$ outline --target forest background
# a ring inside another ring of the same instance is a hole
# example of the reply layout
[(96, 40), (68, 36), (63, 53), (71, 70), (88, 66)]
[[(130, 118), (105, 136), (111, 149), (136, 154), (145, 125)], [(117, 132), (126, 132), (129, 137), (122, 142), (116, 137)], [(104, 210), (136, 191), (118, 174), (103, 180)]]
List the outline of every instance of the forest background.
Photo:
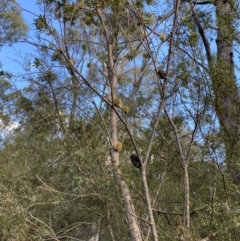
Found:
[(239, 45), (240, 41), (239, 22), (240, 2), (236, 0), (211, 0), (207, 1), (179, 0), (74, 0), (40, 0), (31, 2), (10, 0), (0, 0), (0, 38), (2, 61), (0, 76), (0, 115), (1, 119), (0, 160), (0, 240), (84, 240), (89, 241), (110, 240), (114, 241), (139, 240), (202, 240), (240, 240), (240, 124), (239, 61)]

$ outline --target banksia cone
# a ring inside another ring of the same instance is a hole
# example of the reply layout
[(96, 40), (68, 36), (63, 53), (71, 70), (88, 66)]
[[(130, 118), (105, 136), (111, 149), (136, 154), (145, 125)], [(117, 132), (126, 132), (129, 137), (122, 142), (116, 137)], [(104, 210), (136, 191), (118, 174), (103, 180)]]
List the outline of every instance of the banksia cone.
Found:
[(120, 108), (122, 107), (122, 102), (121, 98), (117, 97), (115, 97), (114, 100), (114, 105)]
[(118, 141), (117, 141), (115, 145), (114, 146), (114, 150), (118, 152), (122, 150), (122, 143)]
[(165, 41), (167, 39), (165, 34), (164, 33), (160, 33), (160, 35), (159, 36), (161, 41)]
[(126, 114), (127, 115), (129, 111), (129, 107), (127, 106), (123, 106), (122, 109), (125, 115)]

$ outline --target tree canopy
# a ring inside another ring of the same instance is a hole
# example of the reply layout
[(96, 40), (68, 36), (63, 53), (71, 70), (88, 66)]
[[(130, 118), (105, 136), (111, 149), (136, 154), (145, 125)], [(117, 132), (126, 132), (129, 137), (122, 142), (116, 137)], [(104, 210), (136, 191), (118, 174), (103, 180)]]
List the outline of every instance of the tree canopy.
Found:
[(28, 27), (24, 21), (21, 16), (21, 12), (19, 7), (15, 1), (16, 0), (2, 0), (0, 3), (0, 46), (1, 46), (7, 43), (17, 42), (20, 38), (26, 35)]

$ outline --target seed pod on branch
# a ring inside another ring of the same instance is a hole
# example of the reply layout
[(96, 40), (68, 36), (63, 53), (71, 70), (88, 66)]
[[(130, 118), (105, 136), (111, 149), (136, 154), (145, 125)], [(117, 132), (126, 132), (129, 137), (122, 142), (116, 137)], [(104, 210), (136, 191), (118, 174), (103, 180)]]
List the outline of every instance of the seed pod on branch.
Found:
[(122, 107), (122, 109), (125, 115), (126, 113), (126, 116), (129, 112), (129, 107), (125, 105), (125, 106)]
[(120, 97), (115, 97), (114, 100), (114, 105), (117, 107), (121, 108), (123, 104), (122, 105), (122, 101)]
[(117, 141), (114, 146), (115, 147), (113, 147), (116, 152), (118, 152), (122, 150), (122, 143), (118, 141)]
[(164, 33), (160, 33), (160, 35), (159, 36), (161, 41), (165, 41), (167, 38), (165, 34)]

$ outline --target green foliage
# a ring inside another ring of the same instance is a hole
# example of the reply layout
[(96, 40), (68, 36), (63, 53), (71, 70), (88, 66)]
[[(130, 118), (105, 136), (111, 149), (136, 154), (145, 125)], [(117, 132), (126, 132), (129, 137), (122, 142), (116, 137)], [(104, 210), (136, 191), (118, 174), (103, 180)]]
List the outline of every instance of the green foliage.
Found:
[(7, 42), (12, 42), (19, 41), (19, 39), (25, 36), (27, 32), (28, 28), (26, 24), (24, 22), (21, 16), (21, 13), (19, 8), (15, 1), (16, 0), (12, 0), (6, 1), (7, 0), (2, 0), (0, 3), (0, 45), (2, 45)]
[(191, 34), (190, 34), (189, 38), (189, 42), (191, 46), (196, 46), (198, 43), (198, 38), (199, 40), (198, 34), (194, 33), (193, 33)]
[(35, 68), (39, 68), (41, 65), (41, 61), (37, 58), (35, 58), (33, 64), (33, 65)]
[(145, 13), (144, 17), (143, 15), (143, 20), (144, 24), (148, 25), (152, 25), (153, 24), (155, 19), (154, 20), (154, 15), (151, 13), (147, 13), (149, 12)]
[(38, 18), (34, 20), (34, 24), (37, 30), (41, 31), (46, 30), (47, 30), (48, 27), (45, 17), (41, 15), (40, 14)]
[(151, 6), (155, 6), (156, 5), (156, 1), (154, 0), (146, 0), (146, 4), (150, 5)]
[[(6, 71), (1, 70), (0, 73), (1, 78), (2, 77), (6, 76), (4, 77), (11, 78), (11, 73), (10, 73)], [(5, 81), (4, 80), (4, 82), (5, 82)]]

